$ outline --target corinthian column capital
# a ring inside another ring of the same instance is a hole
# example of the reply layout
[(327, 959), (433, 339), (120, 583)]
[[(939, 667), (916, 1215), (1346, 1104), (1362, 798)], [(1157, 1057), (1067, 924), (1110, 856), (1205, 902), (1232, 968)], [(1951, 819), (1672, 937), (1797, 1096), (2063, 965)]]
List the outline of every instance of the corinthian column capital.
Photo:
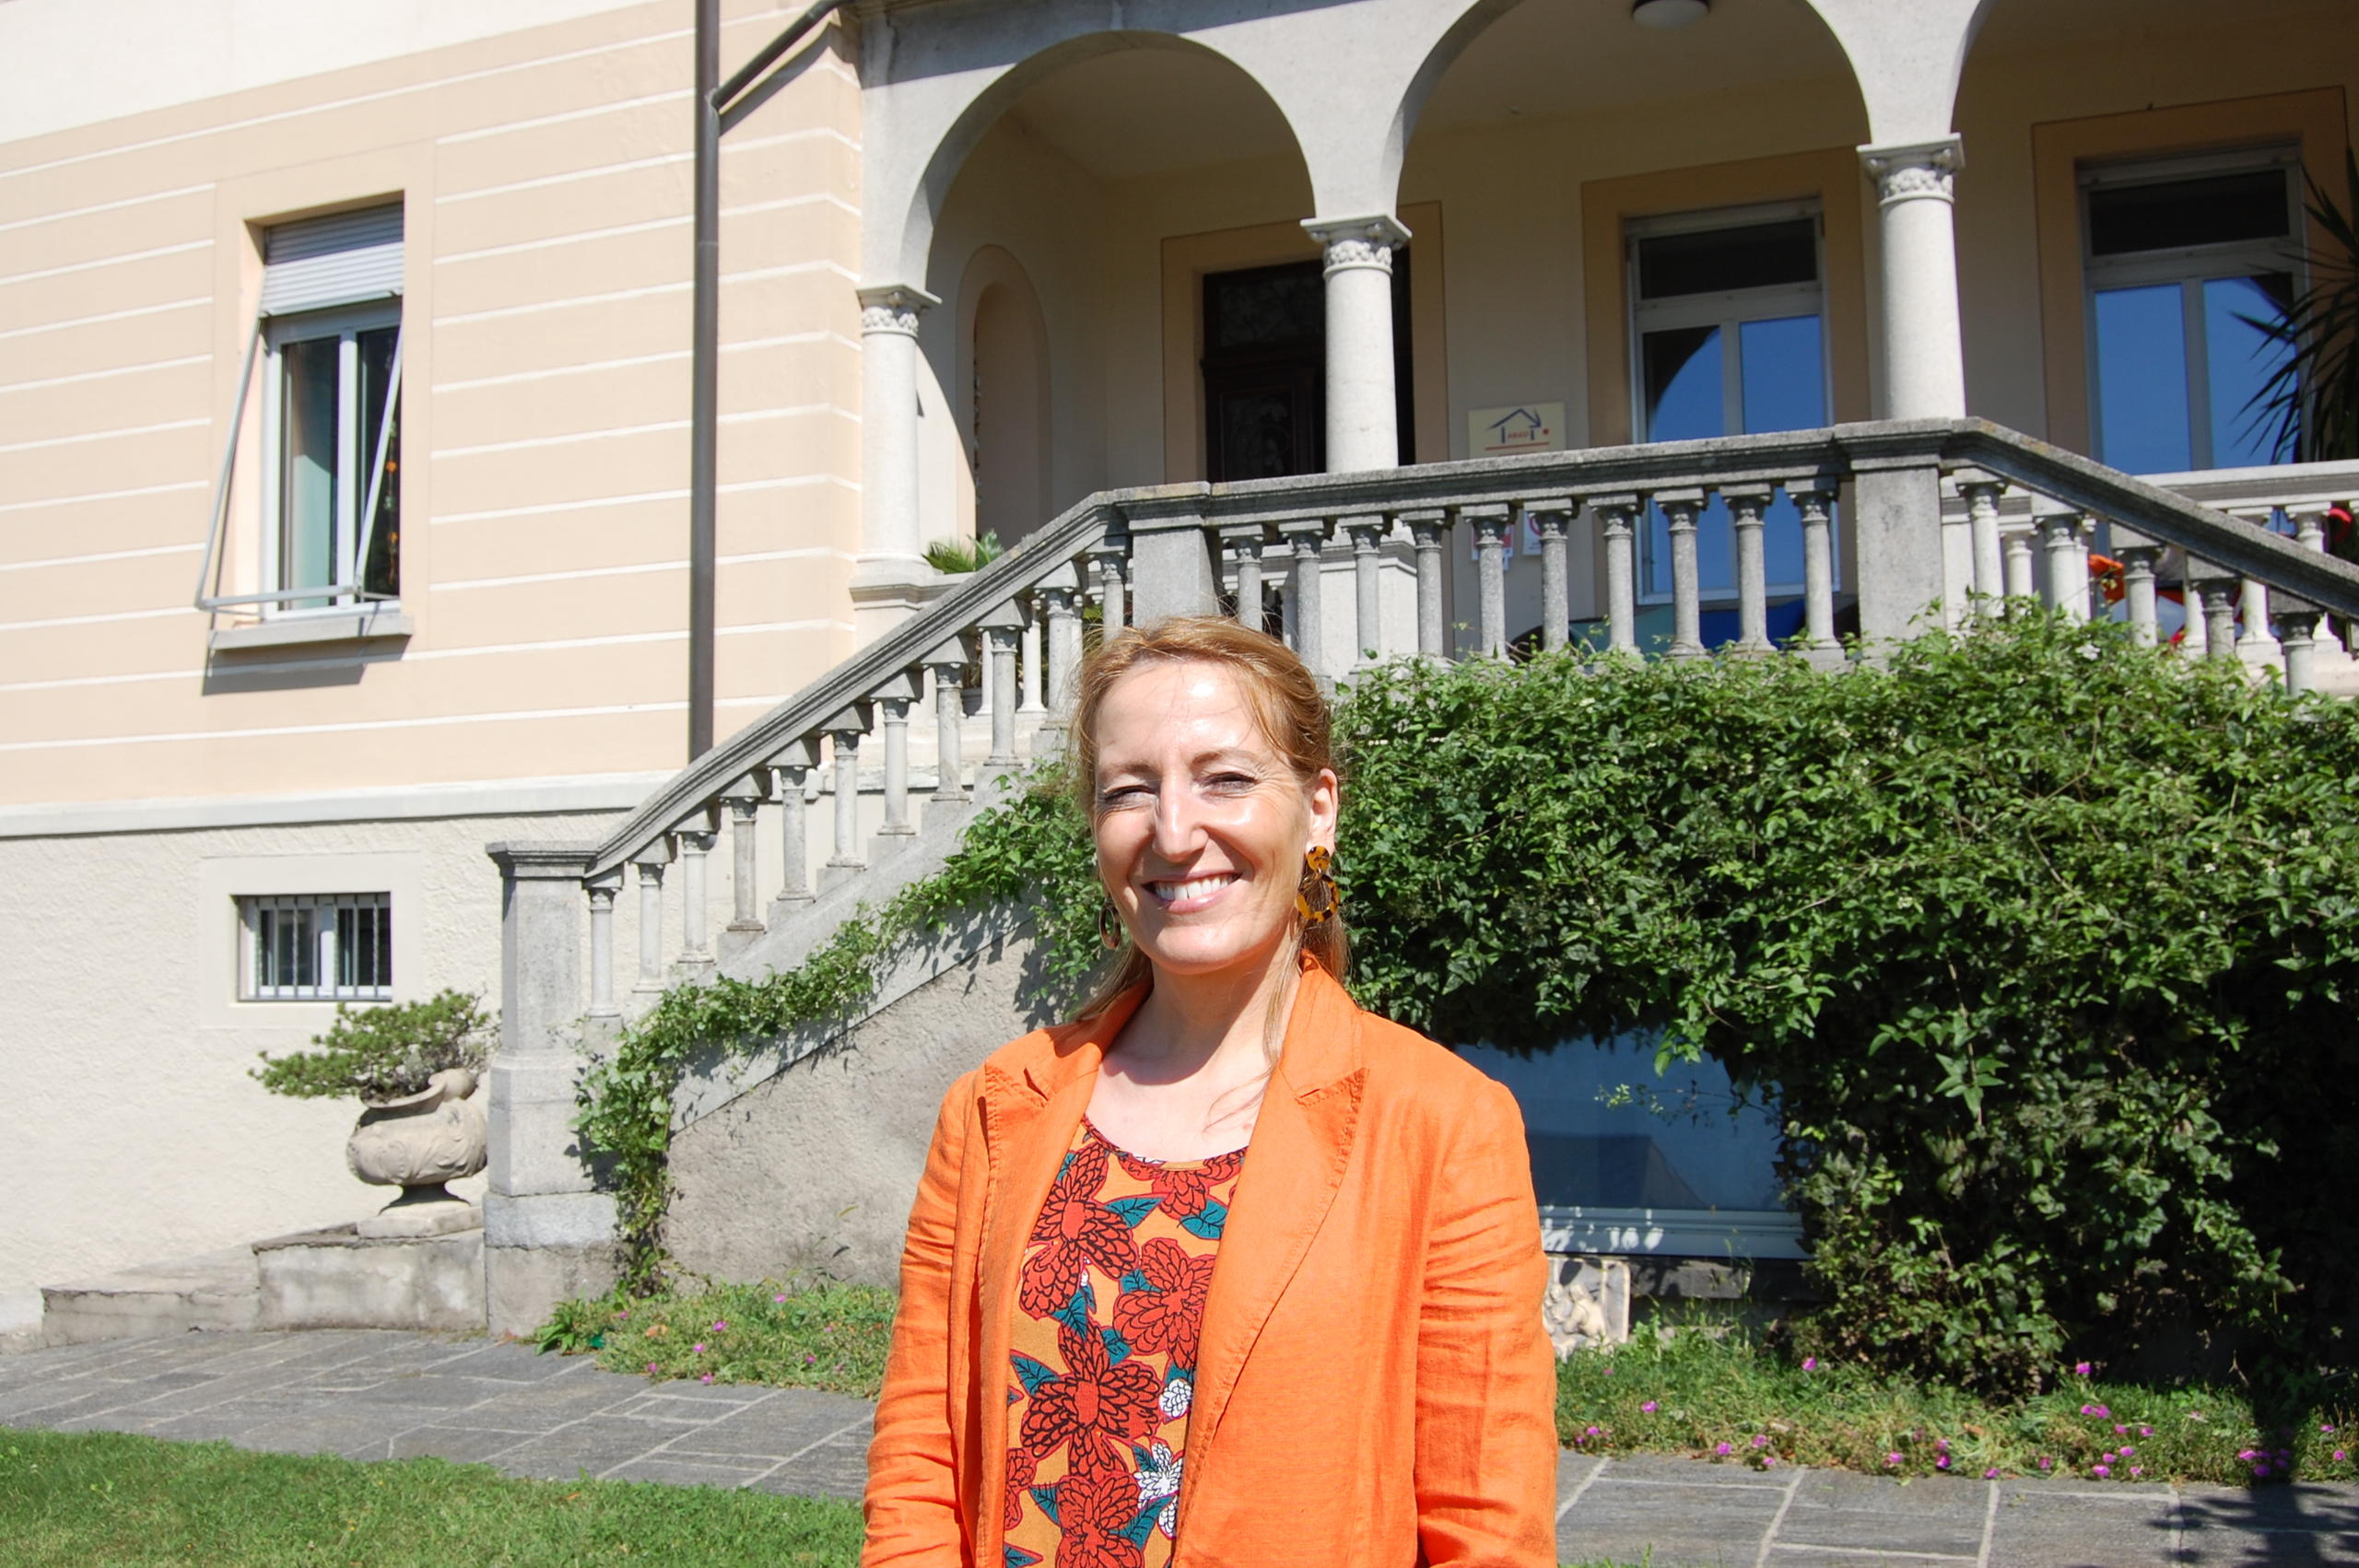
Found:
[(1932, 198), (1946, 202), (1954, 200), (1954, 177), (1964, 166), (1962, 138), (1954, 135), (1929, 142), (1862, 146), (1859, 150), (1863, 168), (1877, 183), (1880, 202), (1886, 205), (1911, 199)]
[(1409, 231), (1395, 218), (1386, 214), (1347, 218), (1316, 218), (1303, 221), (1302, 227), (1322, 248), (1327, 274), (1348, 269), (1367, 267), (1390, 273), (1393, 251), (1410, 240)]
[(862, 329), (863, 335), (890, 333), (915, 338), (921, 312), (939, 302), (937, 298), (914, 286), (889, 284), (863, 287), (856, 292), (862, 307)]

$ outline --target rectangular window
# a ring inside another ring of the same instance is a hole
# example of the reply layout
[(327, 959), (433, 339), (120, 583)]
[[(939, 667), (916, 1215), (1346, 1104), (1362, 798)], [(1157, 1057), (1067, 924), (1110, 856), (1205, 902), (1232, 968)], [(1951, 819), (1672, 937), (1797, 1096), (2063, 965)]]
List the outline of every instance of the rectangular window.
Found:
[(2117, 468), (2143, 474), (2292, 462), (2298, 442), (2269, 406), (2289, 349), (2277, 331), (2295, 292), (2296, 160), (2291, 148), (2087, 168), (2081, 171), (2095, 456)]
[[(272, 226), (264, 234), (264, 275), (252, 350), (262, 361), (258, 381), (250, 365), (241, 383), (240, 423), (249, 387), (260, 398), (261, 581), (257, 592), (200, 594), (201, 609), (250, 608), (270, 616), (350, 608), (399, 599), (399, 472), (402, 343), (403, 209), (396, 204)], [(233, 429), (216, 508), (213, 561), (228, 555), (221, 542), (239, 432)]]
[(390, 895), (386, 892), (334, 895), (244, 895), (238, 898), (241, 930), (240, 998), (245, 1000), (382, 1000), (392, 999), (393, 939)]
[[(1633, 315), (1635, 427), (1643, 441), (1674, 440), (1824, 427), (1830, 404), (1818, 218), (1807, 209), (1760, 209), (1645, 221), (1632, 226), (1628, 247)], [(1804, 585), (1800, 513), (1780, 495), (1764, 520), (1766, 577), (1772, 597), (1799, 595)], [(1726, 506), (1716, 498), (1699, 521), (1699, 579), (1704, 600), (1731, 603), (1736, 595), (1732, 537)], [(1667, 521), (1652, 508), (1640, 551), (1641, 596), (1667, 600), (1672, 589)], [(1708, 643), (1725, 639), (1707, 626)]]

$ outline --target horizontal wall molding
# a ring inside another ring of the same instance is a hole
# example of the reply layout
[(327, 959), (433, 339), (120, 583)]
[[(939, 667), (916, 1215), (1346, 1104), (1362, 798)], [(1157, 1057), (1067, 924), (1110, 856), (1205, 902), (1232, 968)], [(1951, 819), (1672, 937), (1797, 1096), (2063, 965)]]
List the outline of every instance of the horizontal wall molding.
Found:
[(71, 837), (349, 822), (546, 814), (628, 810), (670, 778), (671, 772), (644, 772), (581, 778), (547, 778), (200, 800), (171, 800), (0, 806), (0, 838)]

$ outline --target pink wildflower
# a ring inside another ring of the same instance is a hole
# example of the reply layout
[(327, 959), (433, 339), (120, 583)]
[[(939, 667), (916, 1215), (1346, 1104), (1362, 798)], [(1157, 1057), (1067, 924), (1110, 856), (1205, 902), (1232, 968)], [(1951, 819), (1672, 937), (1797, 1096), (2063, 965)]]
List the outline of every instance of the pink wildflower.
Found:
[(2143, 1476), (2142, 1467), (2132, 1466), (2128, 1473), (2134, 1479)]
[(2338, 1448), (2333, 1451), (2332, 1457), (2335, 1462), (2341, 1463), (2347, 1461), (2347, 1450)]
[(2119, 1451), (2122, 1457), (2131, 1457), (2135, 1456), (2136, 1450), (2133, 1445), (2124, 1445)]
[(2090, 1363), (2083, 1361), (2074, 1364), (2073, 1372), (2076, 1376), (2086, 1377), (2091, 1375), (2092, 1367)]
[(1640, 1409), (1643, 1413), (1655, 1413), (1658, 1409), (1658, 1402), (1650, 1399), (1642, 1403)]
[(2043, 1472), (2050, 1469), (2052, 1462), (2049, 1457), (2042, 1457), (2038, 1461), (2038, 1467)]
[(2110, 1468), (2104, 1464), (2098, 1464), (2092, 1467), (2091, 1474), (2099, 1479), (2107, 1479), (2110, 1474)]
[(653, 1362), (647, 1363), (647, 1371), (649, 1375), (652, 1375), (657, 1374), (659, 1370), (658, 1363)]
[(1945, 1470), (1949, 1468), (1951, 1461), (1950, 1457), (1945, 1453), (1936, 1457), (1935, 1463), (1937, 1468)]
[(706, 1347), (703, 1343), (699, 1342), (692, 1345), (692, 1353), (697, 1354), (701, 1354), (705, 1352)]
[(709, 1372), (702, 1375), (699, 1380), (701, 1384), (710, 1385), (714, 1382), (714, 1375)]
[(1733, 1452), (1731, 1445), (1724, 1441), (1715, 1446), (1715, 1455), (1721, 1457), (1728, 1457)]
[(1778, 1462), (1775, 1455), (1763, 1456), (1762, 1468), (1766, 1469), (1776, 1468)]
[(725, 1319), (716, 1320), (712, 1326), (711, 1331), (717, 1334), (727, 1331), (728, 1325)]
[(1986, 1469), (1983, 1479), (1987, 1480), (1996, 1480), (1999, 1477), (1999, 1471), (1996, 1467)]
[(1816, 1371), (1819, 1364), (1815, 1357), (1806, 1357), (1802, 1363), (1802, 1370), (1807, 1373)]
[(788, 1300), (788, 1296), (784, 1292), (774, 1294), (773, 1300), (775, 1304), (783, 1304)]
[(1896, 1451), (1887, 1453), (1885, 1457), (1885, 1464), (1891, 1468), (1897, 1468), (1903, 1463), (1903, 1456)]
[(1752, 1446), (1757, 1449), (1767, 1446), (1770, 1440), (1766, 1434), (1755, 1434), (1752, 1439)]

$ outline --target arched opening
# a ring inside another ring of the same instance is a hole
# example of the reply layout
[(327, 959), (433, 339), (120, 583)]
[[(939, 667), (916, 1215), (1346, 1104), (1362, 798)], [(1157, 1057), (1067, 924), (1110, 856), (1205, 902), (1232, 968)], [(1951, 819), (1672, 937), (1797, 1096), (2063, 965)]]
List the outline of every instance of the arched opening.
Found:
[[(928, 424), (957, 428), (956, 468), (968, 473), (970, 497), (928, 497), (928, 538), (968, 520), (1010, 541), (1094, 489), (1201, 476), (1206, 462), (1204, 279), (1238, 269), (1316, 261), (1318, 251), (1298, 226), (1311, 213), (1309, 178), (1285, 116), (1248, 73), (1213, 50), (1168, 35), (1097, 34), (1027, 61), (981, 99), (936, 150), (924, 287), (961, 308), (929, 313), (920, 340), (941, 389), (925, 403), (959, 417)], [(1046, 461), (1011, 478), (992, 454), (1021, 439), (1031, 419)], [(992, 368), (995, 357), (1015, 379), (1003, 393)]]
[(1050, 516), (1050, 358), (1047, 327), (1037, 293), (1019, 262), (1004, 249), (992, 245), (978, 252), (964, 271), (960, 298), (959, 367), (953, 391), (957, 395), (972, 502), (971, 531), (978, 539), (989, 535), (1003, 545), (1013, 545)]

